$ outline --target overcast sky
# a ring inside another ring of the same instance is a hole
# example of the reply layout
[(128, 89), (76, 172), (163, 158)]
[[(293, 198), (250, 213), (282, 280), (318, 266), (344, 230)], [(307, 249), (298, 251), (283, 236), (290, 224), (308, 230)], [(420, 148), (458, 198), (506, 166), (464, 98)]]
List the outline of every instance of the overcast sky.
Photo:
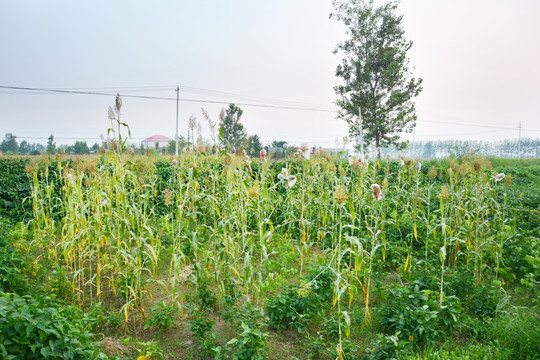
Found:
[[(330, 146), (347, 134), (346, 123), (336, 119), (334, 86), (340, 82), (334, 75), (340, 56), (331, 52), (345, 37), (345, 27), (328, 16), (333, 7), (330, 0), (236, 0), (116, 1), (0, 0), (0, 86), (59, 89), (128, 95), (140, 95), (176, 99), (175, 87), (180, 86), (179, 134), (187, 134), (187, 119), (194, 114), (202, 124), (204, 136), (209, 138), (209, 130), (200, 110), (203, 106), (216, 121), (220, 110), (230, 102), (240, 103), (244, 112), (242, 120), (249, 134), (258, 134), (264, 143), (276, 139), (296, 144), (304, 143)], [(518, 137), (518, 124), (522, 124), (522, 137), (540, 138), (540, 0), (402, 0), (398, 11), (404, 15), (405, 35), (414, 43), (409, 56), (414, 75), (423, 78), (423, 91), (416, 101), (418, 120), (415, 139), (465, 139), (488, 140)], [(92, 144), (105, 134), (110, 124), (106, 111), (114, 102), (114, 96), (49, 93), (0, 89), (0, 136), (12, 133), (31, 142), (44, 142), (53, 133), (59, 143), (71, 143), (77, 138)], [(122, 120), (129, 124), (133, 138), (139, 140), (157, 134), (173, 137), (175, 132), (176, 101), (123, 97)], [(291, 110), (282, 107), (315, 109), (320, 111)], [(274, 107), (247, 106), (256, 103)]]

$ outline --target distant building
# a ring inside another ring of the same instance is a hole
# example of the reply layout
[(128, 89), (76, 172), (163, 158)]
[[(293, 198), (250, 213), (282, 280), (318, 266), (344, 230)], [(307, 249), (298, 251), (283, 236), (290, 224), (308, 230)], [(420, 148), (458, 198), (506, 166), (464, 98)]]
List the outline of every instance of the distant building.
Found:
[(150, 137), (143, 140), (142, 144), (144, 147), (156, 149), (157, 148), (163, 148), (167, 146), (169, 142), (174, 140), (162, 135), (155, 135)]

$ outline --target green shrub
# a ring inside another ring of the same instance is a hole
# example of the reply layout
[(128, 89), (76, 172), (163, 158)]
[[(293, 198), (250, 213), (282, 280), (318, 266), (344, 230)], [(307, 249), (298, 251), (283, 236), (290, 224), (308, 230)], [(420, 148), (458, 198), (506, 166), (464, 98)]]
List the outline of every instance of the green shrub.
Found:
[(430, 344), (444, 335), (449, 334), (458, 321), (458, 316), (461, 311), (461, 304), (456, 296), (445, 296), (442, 306), (439, 306), (439, 293), (434, 291), (425, 289), (421, 290), (419, 284), (413, 283), (409, 287), (395, 286), (390, 287), (386, 295), (387, 302), (382, 305), (380, 309), (381, 315), (381, 324), (391, 333), (399, 333), (400, 339), (408, 340), (421, 345), (426, 344)]
[(309, 274), (298, 284), (286, 286), (283, 292), (269, 299), (267, 303), (266, 310), (269, 320), (270, 325), (277, 330), (281, 331), (287, 328), (292, 328), (298, 333), (304, 332), (309, 322), (316, 317), (322, 315), (324, 304), (328, 303), (333, 294), (333, 283), (334, 275), (329, 269), (319, 265), (314, 265), (308, 269)]
[(11, 159), (5, 158), (0, 160), (0, 215), (15, 221), (28, 220), (31, 216), (31, 205), (28, 204), (23, 207), (23, 200), (31, 195), (30, 182), (25, 167), (28, 163), (28, 159)]
[(0, 218), (0, 291), (5, 292), (16, 292), (20, 294), (26, 294), (29, 286), (27, 278), (21, 269), (29, 268), (27, 267), (28, 260), (14, 247), (11, 236), (11, 226), (7, 220)]
[(103, 359), (108, 357), (101, 353), (90, 332), (88, 326), (96, 319), (90, 319), (76, 308), (56, 305), (50, 298), (33, 297), (27, 296), (23, 297), (13, 294), (0, 293), (0, 351), (3, 359)]
[(231, 328), (236, 332), (236, 337), (227, 342), (227, 346), (231, 355), (229, 358), (233, 360), (260, 360), (267, 359), (267, 347), (268, 343), (267, 339), (268, 335), (261, 330), (264, 324), (264, 312), (256, 306), (252, 306), (249, 302), (239, 308), (235, 316), (228, 317), (231, 321)]
[(377, 334), (377, 338), (368, 349), (366, 349), (367, 354), (366, 359), (371, 360), (379, 360), (396, 359), (400, 359), (401, 354), (405, 353), (409, 343), (403, 340), (400, 340), (401, 336), (400, 332), (395, 333), (397, 334), (391, 335)]
[(177, 318), (176, 313), (177, 309), (174, 304), (168, 305), (161, 301), (160, 301), (151, 308), (151, 312), (150, 316), (146, 322), (144, 328), (150, 328), (167, 329), (175, 326), (176, 318)]

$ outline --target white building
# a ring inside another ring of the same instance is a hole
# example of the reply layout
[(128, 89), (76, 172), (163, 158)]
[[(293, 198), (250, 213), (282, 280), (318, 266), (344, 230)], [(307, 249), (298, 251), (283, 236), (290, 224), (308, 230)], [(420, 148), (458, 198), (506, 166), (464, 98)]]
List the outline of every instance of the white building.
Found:
[(142, 141), (142, 145), (145, 147), (154, 149), (159, 148), (163, 148), (167, 146), (172, 139), (162, 135), (155, 135), (145, 139)]

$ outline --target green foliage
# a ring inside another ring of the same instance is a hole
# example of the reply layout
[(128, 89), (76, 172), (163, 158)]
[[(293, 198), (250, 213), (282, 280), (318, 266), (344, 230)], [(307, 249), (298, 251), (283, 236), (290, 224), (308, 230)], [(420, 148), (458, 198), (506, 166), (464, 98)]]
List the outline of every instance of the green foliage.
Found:
[(173, 304), (168, 305), (161, 301), (160, 301), (151, 308), (151, 312), (150, 316), (146, 322), (143, 328), (150, 328), (167, 329), (172, 327), (176, 325), (176, 321), (177, 317), (176, 315), (177, 309)]
[(503, 263), (504, 267), (508, 269), (513, 274), (522, 277), (533, 274), (537, 281), (540, 281), (540, 239), (536, 236), (518, 236), (509, 238), (505, 243), (504, 246), (505, 257)]
[(10, 133), (5, 133), (5, 138), (0, 145), (0, 150), (6, 153), (17, 154), (17, 153), (19, 146), (16, 139), (17, 137)]
[(140, 341), (129, 336), (122, 340), (122, 343), (126, 345), (130, 345), (134, 347), (137, 353), (137, 358), (142, 357), (145, 359), (149, 359), (160, 360), (164, 359), (163, 351), (158, 342), (152, 340), (150, 341)]
[(396, 14), (398, 4), (391, 2), (376, 7), (373, 0), (344, 0), (334, 2), (335, 12), (330, 15), (347, 26), (349, 38), (337, 45), (335, 52), (343, 52), (344, 58), (336, 70), (336, 75), (344, 80), (345, 84), (334, 87), (339, 98), (337, 104), (343, 109), (339, 116), (348, 122), (350, 135), (356, 136), (360, 134), (359, 124), (357, 120), (359, 108), (361, 108), (365, 142), (373, 144), (377, 147), (393, 144), (403, 148), (407, 142), (398, 142), (400, 132), (412, 132), (416, 119), (415, 108), (412, 99), (420, 94), (422, 80), (411, 77), (408, 65), (407, 51), (411, 48), (412, 42), (406, 41), (404, 34), (403, 17)]
[(263, 311), (248, 302), (239, 308), (235, 316), (229, 316), (231, 326), (237, 336), (227, 342), (226, 346), (228, 347), (231, 360), (260, 360), (267, 359), (268, 334), (262, 332), (264, 317)]
[(31, 212), (31, 204), (27, 203), (23, 204), (24, 199), (30, 196), (31, 192), (30, 182), (25, 167), (29, 163), (27, 159), (20, 159), (0, 158), (0, 216), (11, 219), (13, 222), (29, 219)]
[(392, 335), (377, 334), (376, 340), (372, 344), (368, 349), (366, 349), (367, 354), (366, 359), (375, 360), (400, 359), (403, 354), (407, 351), (407, 348), (410, 348), (410, 344), (406, 341), (399, 339), (402, 337), (400, 331)]
[[(305, 332), (307, 326), (312, 319), (323, 314), (323, 305), (330, 299), (332, 292), (332, 273), (327, 269), (323, 269), (316, 275), (308, 276), (306, 280), (296, 285), (289, 285), (284, 288), (283, 292), (269, 299), (266, 309), (271, 326), (280, 331), (290, 327), (299, 333)], [(321, 267), (315, 267), (312, 271), (316, 272)]]
[(341, 343), (343, 354), (338, 354), (335, 342), (336, 341), (334, 337), (330, 337), (323, 331), (319, 331), (316, 336), (312, 336), (306, 333), (305, 346), (309, 352), (308, 359), (339, 359), (342, 355), (346, 359), (358, 359), (357, 354), (362, 351), (358, 343), (351, 339), (344, 338)]
[(238, 306), (228, 301), (228, 306), (222, 312), (223, 318), (235, 335), (224, 345), (220, 345), (216, 334), (212, 332), (212, 328), (215, 322), (210, 319), (210, 311), (207, 309), (196, 309), (190, 322), (191, 330), (195, 337), (199, 342), (199, 346), (205, 353), (213, 355), (215, 359), (247, 360), (254, 359), (266, 359), (268, 341), (267, 339), (268, 335), (262, 331), (264, 324), (264, 314), (262, 310), (248, 302), (242, 306)]
[[(266, 321), (273, 330), (292, 329), (319, 358), (337, 358), (337, 338), (348, 358), (358, 358), (382, 325), (386, 334), (376, 341), (374, 356), (395, 356), (396, 350), (423, 350), (446, 337), (503, 344), (502, 337), (490, 327), (509, 310), (509, 295), (520, 294), (519, 304), (531, 305), (538, 290), (538, 240), (533, 234), (534, 222), (515, 224), (521, 212), (530, 215), (532, 208), (518, 210), (511, 205), (510, 190), (529, 186), (516, 183), (509, 187), (491, 180), (491, 170), (461, 172), (459, 163), (451, 178), (446, 164), (433, 161), (439, 174), (427, 178), (428, 167), (418, 173), (413, 164), (369, 161), (369, 167), (355, 167), (335, 159), (313, 156), (310, 160), (258, 161), (246, 164), (242, 158), (183, 154), (173, 166), (170, 158), (121, 156), (117, 153), (107, 153), (92, 162), (92, 172), (77, 160), (38, 164), (34, 174), (35, 221), (31, 222), (32, 249), (48, 272), (38, 288), (68, 303), (88, 304), (104, 301), (113, 315), (103, 321), (106, 330), (117, 331), (123, 321), (125, 331), (140, 331), (145, 336), (174, 325), (176, 309), (168, 304), (186, 304), (194, 338), (202, 356), (220, 359), (264, 357), (275, 338), (268, 339)], [(17, 280), (31, 268), (12, 249), (20, 248), (18, 238), (10, 235), (0, 262), (10, 287), (25, 288)], [(279, 184), (278, 175), (283, 167), (298, 178), (295, 186)], [(375, 201), (369, 186), (377, 181), (385, 193), (382, 201)], [(333, 191), (338, 186), (346, 191), (347, 200), (336, 205)], [(164, 285), (165, 293), (151, 293), (150, 280)], [(175, 331), (160, 331), (156, 343), (163, 344)], [(449, 193), (443, 210), (440, 194), (443, 184)], [(391, 284), (413, 282), (414, 286), (402, 288)], [(438, 257), (441, 247), (447, 248), (447, 258)], [(442, 307), (438, 307), (441, 287), (444, 291)], [(146, 306), (158, 302), (149, 313)], [(262, 315), (261, 305), (265, 306), (267, 318)], [(398, 331), (397, 344), (392, 338)]]
[(393, 286), (387, 289), (387, 301), (380, 307), (381, 317), (381, 323), (390, 333), (399, 333), (400, 339), (413, 341), (420, 344), (431, 344), (444, 335), (449, 335), (458, 322), (458, 317), (462, 309), (461, 304), (455, 296), (445, 296), (442, 306), (439, 306), (439, 293), (431, 290), (421, 290), (420, 285), (416, 282), (407, 287), (397, 286)]
[(48, 139), (47, 146), (47, 152), (50, 156), (51, 155), (56, 153), (56, 144), (54, 141), (54, 137), (52, 133)]
[(487, 339), (498, 342), (500, 346), (510, 353), (509, 359), (537, 359), (540, 352), (540, 318), (534, 312), (528, 311), (523, 311), (519, 312), (513, 312), (499, 317), (494, 320), (491, 326), (485, 335)]
[(73, 146), (73, 154), (79, 155), (88, 154), (90, 153), (90, 150), (86, 142), (87, 141), (76, 141), (74, 145)]
[(496, 311), (500, 310), (499, 307), (505, 300), (505, 293), (501, 288), (503, 284), (499, 281), (491, 279), (487, 279), (483, 282), (476, 282), (470, 271), (460, 270), (454, 270), (447, 273), (444, 289), (446, 295), (453, 295), (460, 299), (464, 309), (474, 316), (483, 319), (490, 319), (496, 315)]
[(212, 290), (210, 290), (208, 278), (201, 276), (198, 278), (197, 299), (198, 297), (200, 308), (210, 310), (214, 308), (217, 303), (217, 299), (215, 295)]
[(248, 143), (246, 149), (246, 151), (250, 156), (255, 157), (259, 157), (262, 146), (258, 135), (252, 135), (248, 137)]
[(505, 348), (497, 341), (492, 341), (485, 343), (469, 343), (458, 346), (453, 339), (441, 346), (428, 347), (423, 353), (411, 355), (406, 354), (400, 358), (403, 360), (446, 360), (450, 359), (471, 360), (501, 360), (516, 359), (511, 356), (511, 350)]
[(14, 239), (11, 230), (11, 225), (4, 219), (0, 217), (0, 291), (5, 292), (15, 292), (21, 294), (26, 294), (28, 290), (29, 286), (28, 280), (23, 271), (30, 268), (28, 259), (18, 249), (13, 246)]
[(101, 359), (107, 358), (104, 354), (100, 353), (99, 348), (95, 342), (92, 335), (89, 331), (89, 325), (95, 321), (82, 313), (76, 308), (56, 305), (50, 298), (34, 297), (0, 293), (0, 352), (3, 358), (8, 360), (13, 359)]
[(515, 224), (523, 235), (538, 237), (540, 230), (540, 215), (539, 211), (540, 203), (540, 166), (525, 163), (520, 166), (517, 165), (524, 162), (516, 161), (516, 164), (506, 166), (497, 168), (497, 172), (501, 172), (511, 175), (511, 183), (509, 187), (502, 184), (497, 185), (497, 199), (500, 203), (505, 204), (507, 208), (515, 217)]
[(190, 321), (191, 330), (195, 337), (200, 340), (204, 339), (210, 334), (212, 330), (212, 326), (216, 323), (207, 316), (207, 312), (203, 311), (197, 311), (195, 315)]
[(243, 145), (247, 135), (246, 134), (244, 126), (240, 121), (243, 111), (237, 106), (233, 104), (230, 104), (228, 109), (226, 110), (224, 114), (220, 115), (220, 126), (219, 131), (221, 144), (233, 147), (237, 147)]

